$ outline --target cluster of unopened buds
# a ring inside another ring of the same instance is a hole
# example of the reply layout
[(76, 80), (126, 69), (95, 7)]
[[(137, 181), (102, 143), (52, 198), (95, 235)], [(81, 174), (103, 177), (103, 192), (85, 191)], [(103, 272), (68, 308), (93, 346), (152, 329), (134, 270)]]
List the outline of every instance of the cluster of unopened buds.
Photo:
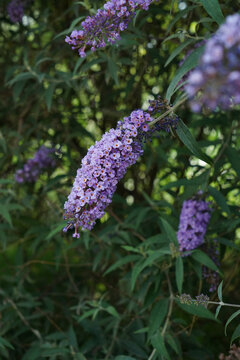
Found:
[(188, 294), (181, 294), (181, 295), (176, 297), (179, 299), (180, 303), (189, 305), (193, 304), (199, 306), (197, 305), (201, 305), (207, 308), (209, 300), (209, 297), (207, 295), (201, 294), (195, 297), (195, 299), (194, 299)]

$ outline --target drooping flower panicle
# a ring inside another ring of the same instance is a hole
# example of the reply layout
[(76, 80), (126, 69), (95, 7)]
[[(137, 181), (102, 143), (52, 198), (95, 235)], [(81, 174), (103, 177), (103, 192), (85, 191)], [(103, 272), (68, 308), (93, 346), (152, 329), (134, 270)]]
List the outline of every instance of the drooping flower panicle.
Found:
[(240, 14), (234, 14), (226, 18), (226, 22), (220, 26), (219, 30), (206, 42), (206, 45), (198, 67), (188, 75), (188, 82), (185, 88), (190, 100), (191, 109), (195, 112), (200, 112), (202, 108), (208, 108), (214, 111), (218, 106), (222, 109), (228, 109), (237, 104), (240, 104), (240, 34), (239, 30), (240, 26)]
[(96, 15), (87, 17), (82, 23), (81, 21), (82, 30), (74, 30), (71, 35), (66, 37), (65, 41), (72, 46), (72, 50), (78, 50), (78, 52), (81, 57), (85, 57), (86, 55), (85, 51), (89, 49), (94, 52), (96, 49), (105, 47), (107, 43), (113, 44), (120, 39), (120, 32), (124, 31), (135, 14), (136, 10), (142, 9), (147, 10), (152, 0), (110, 0), (104, 5), (104, 9), (98, 9)]
[(52, 168), (56, 166), (56, 160), (55, 160), (53, 155), (56, 150), (55, 148), (50, 148), (43, 146), (42, 145), (36, 153), (35, 153), (34, 157), (28, 160), (22, 169), (17, 170), (15, 176), (15, 180), (19, 183), (32, 183), (36, 181), (42, 172), (48, 168)]
[(78, 169), (76, 178), (74, 182), (72, 190), (65, 205), (65, 219), (68, 219), (68, 225), (63, 229), (66, 231), (70, 228), (75, 227), (75, 232), (72, 237), (79, 237), (77, 230), (79, 228), (91, 230), (96, 222), (97, 219), (101, 218), (104, 214), (105, 209), (112, 200), (112, 197), (116, 189), (118, 181), (125, 175), (128, 167), (134, 164), (139, 157), (143, 154), (142, 139), (144, 135), (149, 129), (148, 122), (153, 120), (149, 114), (141, 110), (137, 110), (132, 112), (129, 117), (125, 117), (123, 121), (119, 121), (116, 129), (111, 129), (102, 136), (101, 140), (96, 142), (95, 145), (90, 147), (87, 154), (82, 160), (82, 167)]
[(206, 231), (210, 218), (211, 214), (211, 210), (208, 202), (197, 198), (184, 201), (181, 211), (180, 218), (179, 226), (177, 234), (177, 238), (179, 246), (181, 252), (186, 251), (190, 251), (194, 249), (203, 244)]
[(10, 1), (7, 7), (8, 14), (11, 21), (11, 22), (16, 23), (21, 21), (23, 16), (24, 16), (24, 7), (25, 5), (23, 1), (19, 0), (14, 0)]

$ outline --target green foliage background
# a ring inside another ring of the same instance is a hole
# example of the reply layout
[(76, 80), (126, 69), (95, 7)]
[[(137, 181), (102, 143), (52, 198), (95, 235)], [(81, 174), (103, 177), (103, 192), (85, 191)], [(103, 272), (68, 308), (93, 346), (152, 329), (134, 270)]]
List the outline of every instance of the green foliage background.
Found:
[[(215, 238), (220, 246), (221, 269), (223, 280), (223, 297), (225, 301), (240, 304), (239, 261), (240, 238), (239, 197), (240, 158), (239, 145), (239, 111), (193, 114), (185, 104), (175, 110), (190, 130), (190, 148), (180, 130), (171, 135), (162, 133), (145, 146), (144, 156), (130, 169), (121, 183), (106, 214), (91, 232), (84, 232), (78, 240), (62, 232), (63, 205), (71, 189), (76, 172), (89, 146), (118, 121), (135, 109), (146, 108), (148, 100), (159, 94), (177, 103), (181, 91), (176, 89), (179, 79), (198, 62), (199, 53), (194, 52), (189, 60), (179, 68), (179, 62), (194, 45), (217, 30), (224, 17), (239, 10), (240, 1), (216, 1), (162, 1), (152, 4), (148, 12), (140, 11), (117, 44), (80, 59), (63, 40), (88, 14), (92, 15), (103, 2), (86, 0), (78, 2), (68, 0), (54, 1), (35, 0), (28, 5), (22, 23), (12, 25), (6, 11), (7, 1), (1, 1), (1, 35), (0, 75), (2, 84), (0, 102), (1, 125), (0, 136), (0, 297), (0, 358), (13, 360), (58, 359), (111, 359), (120, 360), (143, 359), (217, 359), (220, 352), (227, 352), (232, 334), (240, 319), (235, 318), (228, 328), (228, 337), (224, 336), (224, 324), (232, 313), (232, 309), (222, 309), (217, 321), (214, 316), (216, 306), (206, 308), (179, 304), (176, 295), (184, 292), (194, 296), (202, 292), (208, 295), (208, 286), (201, 275), (202, 264), (213, 266), (210, 260), (199, 251), (182, 260), (177, 251), (176, 234), (182, 202), (200, 190), (206, 191), (214, 209), (205, 242)], [(58, 166), (54, 171), (43, 174), (34, 185), (16, 185), (13, 175), (41, 145), (61, 145), (62, 155), (58, 155)], [(217, 300), (217, 294), (211, 294), (211, 300)]]

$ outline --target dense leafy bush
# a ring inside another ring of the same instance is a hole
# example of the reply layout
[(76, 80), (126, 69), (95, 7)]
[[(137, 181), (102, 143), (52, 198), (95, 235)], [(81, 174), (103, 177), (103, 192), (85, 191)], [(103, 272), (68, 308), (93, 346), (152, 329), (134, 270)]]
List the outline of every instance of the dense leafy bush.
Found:
[[(239, 104), (226, 110), (221, 108), (189, 107), (184, 90), (187, 74), (198, 65), (207, 39), (216, 32), (227, 16), (239, 12), (238, 1), (215, 0), (155, 1), (146, 10), (139, 8), (123, 29), (120, 40), (95, 51), (86, 49), (86, 57), (79, 57), (64, 40), (75, 29), (80, 30), (80, 23), (88, 16), (94, 16), (98, 8), (105, 4), (93, 0), (75, 1), (65, 0), (56, 2), (43, 0), (4, 1), (0, 3), (1, 19), (1, 79), (5, 86), (1, 88), (0, 172), (0, 231), (1, 247), (0, 358), (13, 360), (56, 359), (114, 359), (118, 360), (149, 359), (177, 359), (192, 360), (217, 359), (220, 353), (228, 353), (231, 342), (240, 337), (239, 313), (232, 307), (223, 306), (223, 302), (240, 304), (239, 283), (240, 218), (239, 213), (240, 198), (239, 193), (240, 161), (239, 142)], [(65, 233), (64, 204), (71, 190), (77, 170), (91, 145), (100, 140), (105, 132), (117, 127), (118, 122), (139, 108), (146, 111), (158, 95), (165, 99), (158, 115), (161, 119), (159, 129), (144, 143), (144, 153), (118, 184), (111, 203), (91, 231), (82, 231), (80, 237), (72, 237), (72, 229)], [(38, 166), (40, 149), (48, 147), (51, 159), (39, 161), (52, 166)], [(31, 181), (15, 181), (20, 169), (24, 169)], [(185, 242), (193, 236), (198, 236), (195, 246), (187, 248)], [(178, 125), (166, 123), (166, 115), (178, 120)], [(196, 214), (196, 225), (191, 226), (191, 212)], [(211, 215), (210, 223), (205, 211), (209, 206)], [(180, 213), (185, 225), (179, 228)], [(234, 88), (235, 92), (239, 91), (239, 79)], [(196, 204), (203, 204), (200, 215)], [(231, 95), (232, 87), (227, 87), (227, 96)], [(223, 332), (227, 323), (227, 337)], [(240, 56), (235, 50), (231, 54)], [(235, 345), (232, 351), (238, 351)]]

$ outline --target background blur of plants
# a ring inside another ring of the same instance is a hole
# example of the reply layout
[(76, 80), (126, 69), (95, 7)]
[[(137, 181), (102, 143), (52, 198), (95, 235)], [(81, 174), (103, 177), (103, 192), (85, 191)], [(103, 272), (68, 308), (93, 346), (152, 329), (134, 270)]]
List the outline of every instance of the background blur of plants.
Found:
[[(220, 249), (220, 267), (223, 277), (223, 297), (225, 301), (240, 304), (240, 269), (239, 188), (240, 164), (239, 111), (192, 114), (186, 105), (179, 108), (177, 113), (188, 127), (202, 149), (214, 162), (210, 165), (192, 154), (176, 136), (161, 133), (145, 146), (144, 156), (130, 169), (120, 184), (107, 213), (91, 232), (84, 232), (79, 239), (73, 239), (70, 233), (63, 234), (63, 205), (68, 195), (81, 160), (95, 140), (99, 140), (102, 134), (135, 109), (148, 107), (148, 101), (158, 94), (164, 97), (171, 80), (179, 69), (179, 63), (194, 44), (217, 30), (218, 25), (202, 5), (203, 1), (161, 1), (151, 5), (149, 11), (140, 11), (118, 43), (81, 59), (63, 40), (87, 15), (93, 14), (104, 2), (89, 0), (78, 2), (67, 0), (55, 1), (37, 0), (28, 2), (22, 22), (12, 24), (6, 10), (8, 1), (2, 0), (0, 6), (1, 34), (0, 76), (2, 84), (0, 102), (1, 125), (0, 140), (0, 358), (13, 360), (56, 359), (148, 359), (155, 347), (155, 359), (217, 359), (220, 352), (228, 352), (232, 332), (238, 324), (236, 319), (229, 325), (228, 336), (224, 336), (224, 324), (233, 311), (229, 308), (221, 310), (218, 321), (214, 317), (216, 307), (205, 308), (183, 305), (172, 297), (183, 292), (195, 296), (201, 293), (208, 294), (209, 284), (201, 277), (202, 255), (180, 258), (177, 250), (176, 235), (182, 203), (201, 189), (207, 191), (214, 208), (205, 241), (216, 239)], [(48, 172), (44, 172), (35, 184), (20, 185), (15, 182), (14, 175), (41, 145), (61, 147), (61, 153), (56, 154), (58, 167)], [(239, 1), (219, 1), (224, 17), (239, 10)], [(170, 102), (176, 101), (179, 92), (174, 92)], [(210, 300), (217, 300), (217, 295), (213, 292)]]

